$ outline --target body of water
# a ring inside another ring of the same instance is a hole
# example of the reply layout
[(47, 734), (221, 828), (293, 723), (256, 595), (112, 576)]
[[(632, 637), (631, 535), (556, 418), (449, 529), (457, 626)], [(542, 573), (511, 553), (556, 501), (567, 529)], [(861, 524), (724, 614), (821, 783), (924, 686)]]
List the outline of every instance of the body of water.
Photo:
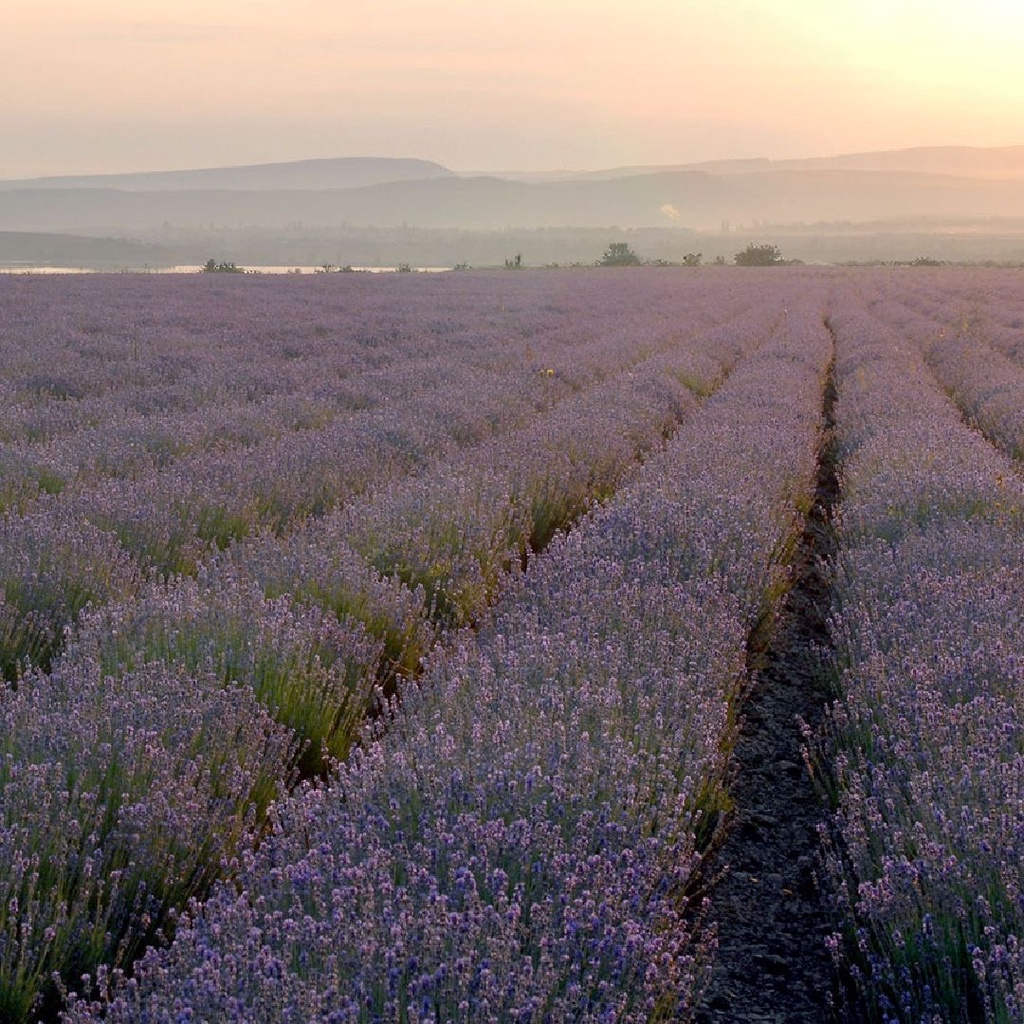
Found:
[[(105, 268), (34, 266), (14, 264), (0, 265), (0, 274), (79, 274), (112, 273), (173, 274), (199, 273), (203, 268), (199, 265), (182, 265), (167, 267), (119, 267)], [(246, 273), (261, 274), (289, 274), (300, 275), (325, 273), (322, 266), (247, 266), (242, 268)], [(399, 268), (393, 266), (377, 267), (351, 267), (352, 272), (377, 273), (397, 273)], [(411, 271), (421, 273), (437, 273), (450, 271), (452, 267), (412, 267)], [(339, 272), (336, 268), (329, 273)]]

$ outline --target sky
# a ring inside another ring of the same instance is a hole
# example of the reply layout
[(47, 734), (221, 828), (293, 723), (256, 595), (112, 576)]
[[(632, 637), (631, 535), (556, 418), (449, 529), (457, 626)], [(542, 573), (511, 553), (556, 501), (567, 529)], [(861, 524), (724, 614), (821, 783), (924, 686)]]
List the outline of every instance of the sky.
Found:
[(1024, 145), (1024, 2), (1015, 0), (484, 0), (207, 0), (0, 0), (0, 178), (217, 166), (341, 156), (420, 157), (460, 171), (584, 169), (760, 156), (780, 159), (927, 145)]

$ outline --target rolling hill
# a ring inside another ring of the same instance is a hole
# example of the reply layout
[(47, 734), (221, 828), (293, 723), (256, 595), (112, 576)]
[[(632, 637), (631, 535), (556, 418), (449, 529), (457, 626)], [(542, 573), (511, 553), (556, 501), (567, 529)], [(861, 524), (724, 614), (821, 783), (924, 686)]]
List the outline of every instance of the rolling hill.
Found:
[(361, 187), (395, 181), (452, 177), (454, 172), (431, 161), (412, 159), (365, 158), (352, 157), (200, 169), (97, 175), (62, 176), (0, 181), (0, 190), (50, 189), (113, 189), (136, 192), (215, 190), (300, 190)]
[(28, 188), (0, 190), (0, 230), (115, 234), (202, 225), (280, 227), (291, 224), (394, 227), (402, 224), (481, 230), (575, 226), (653, 227), (675, 224), (693, 229), (716, 229), (723, 222), (773, 224), (874, 221), (896, 218), (991, 218), (1024, 216), (1024, 179), (986, 180), (913, 172), (816, 169), (717, 174), (699, 171), (674, 171), (612, 178), (530, 183), (490, 177), (462, 178), (454, 176), (333, 189), (194, 189), (139, 191), (98, 187)]

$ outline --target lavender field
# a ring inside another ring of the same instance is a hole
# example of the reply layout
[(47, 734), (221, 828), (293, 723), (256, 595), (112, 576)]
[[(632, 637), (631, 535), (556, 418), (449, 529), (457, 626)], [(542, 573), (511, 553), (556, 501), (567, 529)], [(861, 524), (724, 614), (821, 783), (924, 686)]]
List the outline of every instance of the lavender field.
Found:
[[(0, 290), (0, 1022), (492, 1022), (721, 1021), (1024, 1022), (1024, 278), (996, 269), (644, 268), (419, 275), (6, 277)], [(779, 890), (778, 919), (751, 919), (743, 944), (721, 941), (733, 836), (756, 843), (788, 812), (785, 788), (756, 822), (742, 802), (740, 739), (758, 728), (751, 700), (773, 682), (766, 662), (809, 602), (818, 608), (822, 636), (782, 656), (814, 663), (803, 697), (820, 715), (786, 713), (800, 765), (771, 753), (816, 800), (805, 843), (752, 885)], [(715, 985), (738, 949), (763, 1007)], [(798, 903), (822, 923), (812, 936), (787, 909)], [(811, 975), (800, 944), (820, 952), (825, 974)], [(789, 861), (802, 863), (804, 891), (783, 880)], [(807, 590), (807, 564), (825, 581)]]

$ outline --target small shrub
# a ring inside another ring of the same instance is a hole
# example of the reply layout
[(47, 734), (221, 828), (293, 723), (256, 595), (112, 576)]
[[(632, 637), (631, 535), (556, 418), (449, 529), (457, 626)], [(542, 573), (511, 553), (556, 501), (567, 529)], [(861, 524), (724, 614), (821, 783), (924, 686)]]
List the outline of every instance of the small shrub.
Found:
[(770, 266), (779, 265), (784, 262), (781, 252), (778, 246), (771, 244), (760, 244), (750, 243), (746, 248), (735, 254), (734, 263), (738, 266)]

